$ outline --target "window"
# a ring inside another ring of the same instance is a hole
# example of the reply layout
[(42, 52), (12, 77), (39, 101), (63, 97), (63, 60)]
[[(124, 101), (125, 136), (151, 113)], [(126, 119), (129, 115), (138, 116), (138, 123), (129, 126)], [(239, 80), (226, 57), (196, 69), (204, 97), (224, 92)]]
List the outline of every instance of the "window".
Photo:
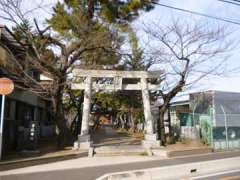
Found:
[(17, 101), (16, 106), (16, 118), (19, 123), (20, 126), (25, 126), (23, 127), (28, 128), (29, 126), (30, 121), (33, 121), (34, 119), (34, 106), (29, 105), (25, 103)]

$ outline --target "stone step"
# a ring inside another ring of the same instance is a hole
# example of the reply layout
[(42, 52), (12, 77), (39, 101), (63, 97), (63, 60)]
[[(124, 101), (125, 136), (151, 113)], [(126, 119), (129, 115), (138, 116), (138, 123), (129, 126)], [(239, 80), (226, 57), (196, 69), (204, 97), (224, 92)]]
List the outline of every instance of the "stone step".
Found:
[(95, 147), (94, 150), (94, 156), (113, 156), (130, 155), (145, 155), (147, 151), (140, 146), (136, 146), (128, 145), (130, 146), (124, 145), (125, 146), (121, 145), (122, 146), (109, 146)]
[(119, 156), (146, 156), (148, 155), (147, 152), (143, 152), (139, 153), (140, 152), (129, 152), (131, 153), (127, 152), (117, 152), (115, 153), (98, 153), (94, 154), (94, 157), (104, 157)]

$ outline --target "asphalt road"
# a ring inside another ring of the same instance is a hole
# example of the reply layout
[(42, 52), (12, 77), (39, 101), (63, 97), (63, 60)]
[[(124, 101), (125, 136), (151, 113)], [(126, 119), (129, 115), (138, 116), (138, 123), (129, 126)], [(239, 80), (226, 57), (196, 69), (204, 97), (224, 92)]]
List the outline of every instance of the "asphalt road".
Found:
[(112, 165), (92, 167), (66, 170), (51, 171), (38, 173), (25, 174), (13, 175), (4, 176), (0, 177), (0, 180), (93, 180), (107, 173), (125, 171), (140, 169), (152, 168), (157, 167), (161, 167), (171, 165), (175, 165), (195, 162), (206, 161), (220, 159), (233, 157), (240, 156), (240, 150), (235, 152), (216, 153), (203, 155), (187, 157), (167, 159), (165, 160), (158, 160), (143, 162), (132, 163), (124, 164)]
[(206, 176), (201, 176), (192, 178), (192, 180), (240, 180), (240, 170), (235, 170), (231, 171), (228, 171), (220, 173), (205, 175)]

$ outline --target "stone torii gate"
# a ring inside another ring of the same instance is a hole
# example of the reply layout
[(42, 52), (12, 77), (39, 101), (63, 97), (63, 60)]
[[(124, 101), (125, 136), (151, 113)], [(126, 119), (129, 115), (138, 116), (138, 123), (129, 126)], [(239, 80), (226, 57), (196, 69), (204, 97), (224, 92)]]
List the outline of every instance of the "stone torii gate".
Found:
[[(83, 109), (82, 122), (81, 133), (78, 137), (77, 145), (75, 142), (75, 148), (86, 149), (90, 148), (92, 143), (90, 139), (89, 128), (89, 117), (91, 105), (91, 98), (92, 90), (107, 90), (111, 91), (122, 90), (138, 90), (142, 91), (142, 98), (143, 102), (144, 114), (146, 125), (146, 132), (144, 140), (142, 141), (142, 145), (147, 148), (160, 146), (160, 142), (157, 137), (157, 135), (154, 131), (154, 125), (153, 118), (151, 112), (150, 100), (149, 95), (149, 90), (159, 90), (159, 84), (152, 84), (147, 81), (150, 79), (154, 79), (159, 78), (162, 72), (156, 71), (158, 72), (138, 71), (124, 71), (102, 70), (88, 70), (76, 69), (72, 71), (74, 79), (71, 86), (72, 90), (84, 90), (84, 98)], [(122, 79), (139, 79), (139, 82), (135, 84), (124, 84)], [(99, 83), (98, 78), (107, 79), (109, 83)]]

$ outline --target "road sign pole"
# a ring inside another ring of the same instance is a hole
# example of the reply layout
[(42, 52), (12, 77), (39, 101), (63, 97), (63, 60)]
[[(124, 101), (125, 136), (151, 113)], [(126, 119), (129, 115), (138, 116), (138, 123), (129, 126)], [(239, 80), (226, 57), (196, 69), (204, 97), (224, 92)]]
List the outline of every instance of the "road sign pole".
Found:
[(0, 79), (0, 93), (2, 96), (1, 112), (0, 123), (0, 161), (2, 158), (2, 152), (3, 136), (3, 132), (4, 120), (4, 116), (5, 100), (5, 95), (11, 94), (13, 92), (14, 88), (14, 84), (12, 80), (7, 78), (3, 78), (5, 77), (1, 78)]
[(2, 146), (3, 132), (4, 117), (5, 102), (5, 95), (2, 95), (2, 99), (1, 110), (1, 114), (0, 129), (0, 161), (2, 158)]

